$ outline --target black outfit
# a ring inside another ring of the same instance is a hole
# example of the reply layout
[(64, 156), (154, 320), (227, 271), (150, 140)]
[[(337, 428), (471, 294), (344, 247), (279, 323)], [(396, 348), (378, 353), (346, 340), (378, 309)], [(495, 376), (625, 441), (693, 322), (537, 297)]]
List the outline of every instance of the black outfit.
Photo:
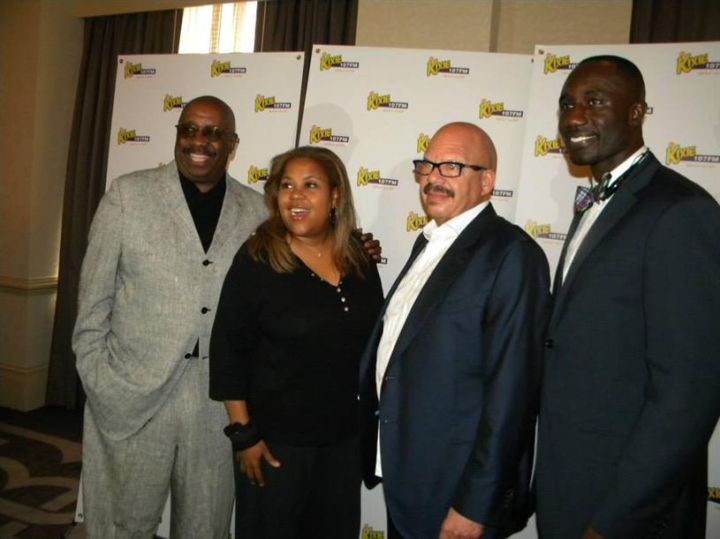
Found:
[[(352, 274), (344, 276), (336, 287), (318, 277), (297, 258), (298, 268), (291, 273), (277, 274), (265, 263), (251, 260), (244, 245), (237, 254), (225, 280), (212, 333), (210, 352), (210, 397), (217, 400), (245, 400), (252, 420), (269, 449), (283, 465), (276, 471), (265, 465), (266, 487), (251, 487), (243, 476), (239, 484), (238, 522), (246, 521), (249, 512), (269, 525), (264, 530), (265, 537), (324, 537), (318, 515), (311, 519), (316, 527), (311, 531), (281, 533), (281, 527), (300, 529), (305, 515), (320, 507), (320, 514), (337, 519), (339, 514), (356, 529), (359, 525), (359, 498), (360, 470), (357, 443), (358, 421), (357, 396), (359, 360), (382, 303), (382, 291), (376, 267), (370, 263), (364, 279)], [(312, 491), (313, 483), (324, 475), (328, 480), (322, 492)], [(330, 489), (341, 473), (348, 477), (338, 488), (346, 494)], [(341, 538), (346, 536), (336, 530), (327, 529), (328, 537)], [(270, 483), (284, 482), (276, 497)], [(251, 510), (254, 502), (247, 497), (257, 497), (261, 508)], [(328, 464), (340, 455), (343, 465)], [(338, 511), (343, 504), (358, 506)], [(258, 539), (264, 535), (256, 531), (251, 536)], [(336, 507), (321, 508), (327, 501)], [(278, 508), (289, 507), (287, 514)]]

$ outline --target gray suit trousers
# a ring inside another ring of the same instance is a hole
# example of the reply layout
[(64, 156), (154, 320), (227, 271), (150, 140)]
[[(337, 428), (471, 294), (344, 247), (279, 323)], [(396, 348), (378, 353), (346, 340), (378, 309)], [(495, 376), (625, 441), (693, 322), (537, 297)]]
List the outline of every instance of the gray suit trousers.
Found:
[(233, 479), (231, 445), (221, 430), (228, 421), (223, 405), (208, 398), (208, 360), (193, 358), (162, 408), (137, 432), (124, 440), (111, 440), (99, 430), (89, 407), (85, 409), (83, 477), (83, 495), (85, 518), (89, 539), (150, 539), (158, 528), (168, 493), (172, 496), (171, 535), (172, 539), (227, 538), (229, 533), (233, 496)]

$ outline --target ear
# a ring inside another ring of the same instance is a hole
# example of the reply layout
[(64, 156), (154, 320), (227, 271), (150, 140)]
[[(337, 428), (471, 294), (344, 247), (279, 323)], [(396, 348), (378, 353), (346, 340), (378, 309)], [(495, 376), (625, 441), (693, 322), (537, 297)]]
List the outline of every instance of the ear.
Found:
[(335, 208), (339, 199), (339, 191), (337, 187), (336, 187), (332, 189), (331, 193), (331, 197), (332, 207)]
[(496, 170), (484, 170), (482, 177), (482, 192), (484, 197), (491, 197), (495, 186), (496, 178)]
[(647, 109), (647, 105), (644, 101), (642, 102), (636, 102), (631, 105), (629, 110), (629, 114), (628, 123), (633, 126), (638, 126), (642, 124)]

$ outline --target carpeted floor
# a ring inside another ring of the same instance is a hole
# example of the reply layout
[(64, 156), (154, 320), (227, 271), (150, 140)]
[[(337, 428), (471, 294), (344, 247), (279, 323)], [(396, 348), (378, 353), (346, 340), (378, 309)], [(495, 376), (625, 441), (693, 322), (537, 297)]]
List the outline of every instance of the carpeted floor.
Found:
[(66, 536), (73, 522), (81, 464), (81, 446), (82, 416), (81, 411), (70, 411), (59, 408), (46, 408), (24, 413), (0, 407), (0, 539), (15, 537), (25, 539), (58, 539)]

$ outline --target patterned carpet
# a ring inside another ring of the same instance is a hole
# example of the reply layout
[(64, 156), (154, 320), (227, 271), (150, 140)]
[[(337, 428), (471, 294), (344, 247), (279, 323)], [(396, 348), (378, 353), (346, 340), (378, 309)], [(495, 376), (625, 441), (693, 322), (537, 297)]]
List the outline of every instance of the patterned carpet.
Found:
[(81, 464), (81, 416), (79, 412), (71, 412), (61, 409), (47, 408), (26, 413), (0, 408), (0, 538), (45, 539), (57, 539), (65, 537), (73, 522)]

